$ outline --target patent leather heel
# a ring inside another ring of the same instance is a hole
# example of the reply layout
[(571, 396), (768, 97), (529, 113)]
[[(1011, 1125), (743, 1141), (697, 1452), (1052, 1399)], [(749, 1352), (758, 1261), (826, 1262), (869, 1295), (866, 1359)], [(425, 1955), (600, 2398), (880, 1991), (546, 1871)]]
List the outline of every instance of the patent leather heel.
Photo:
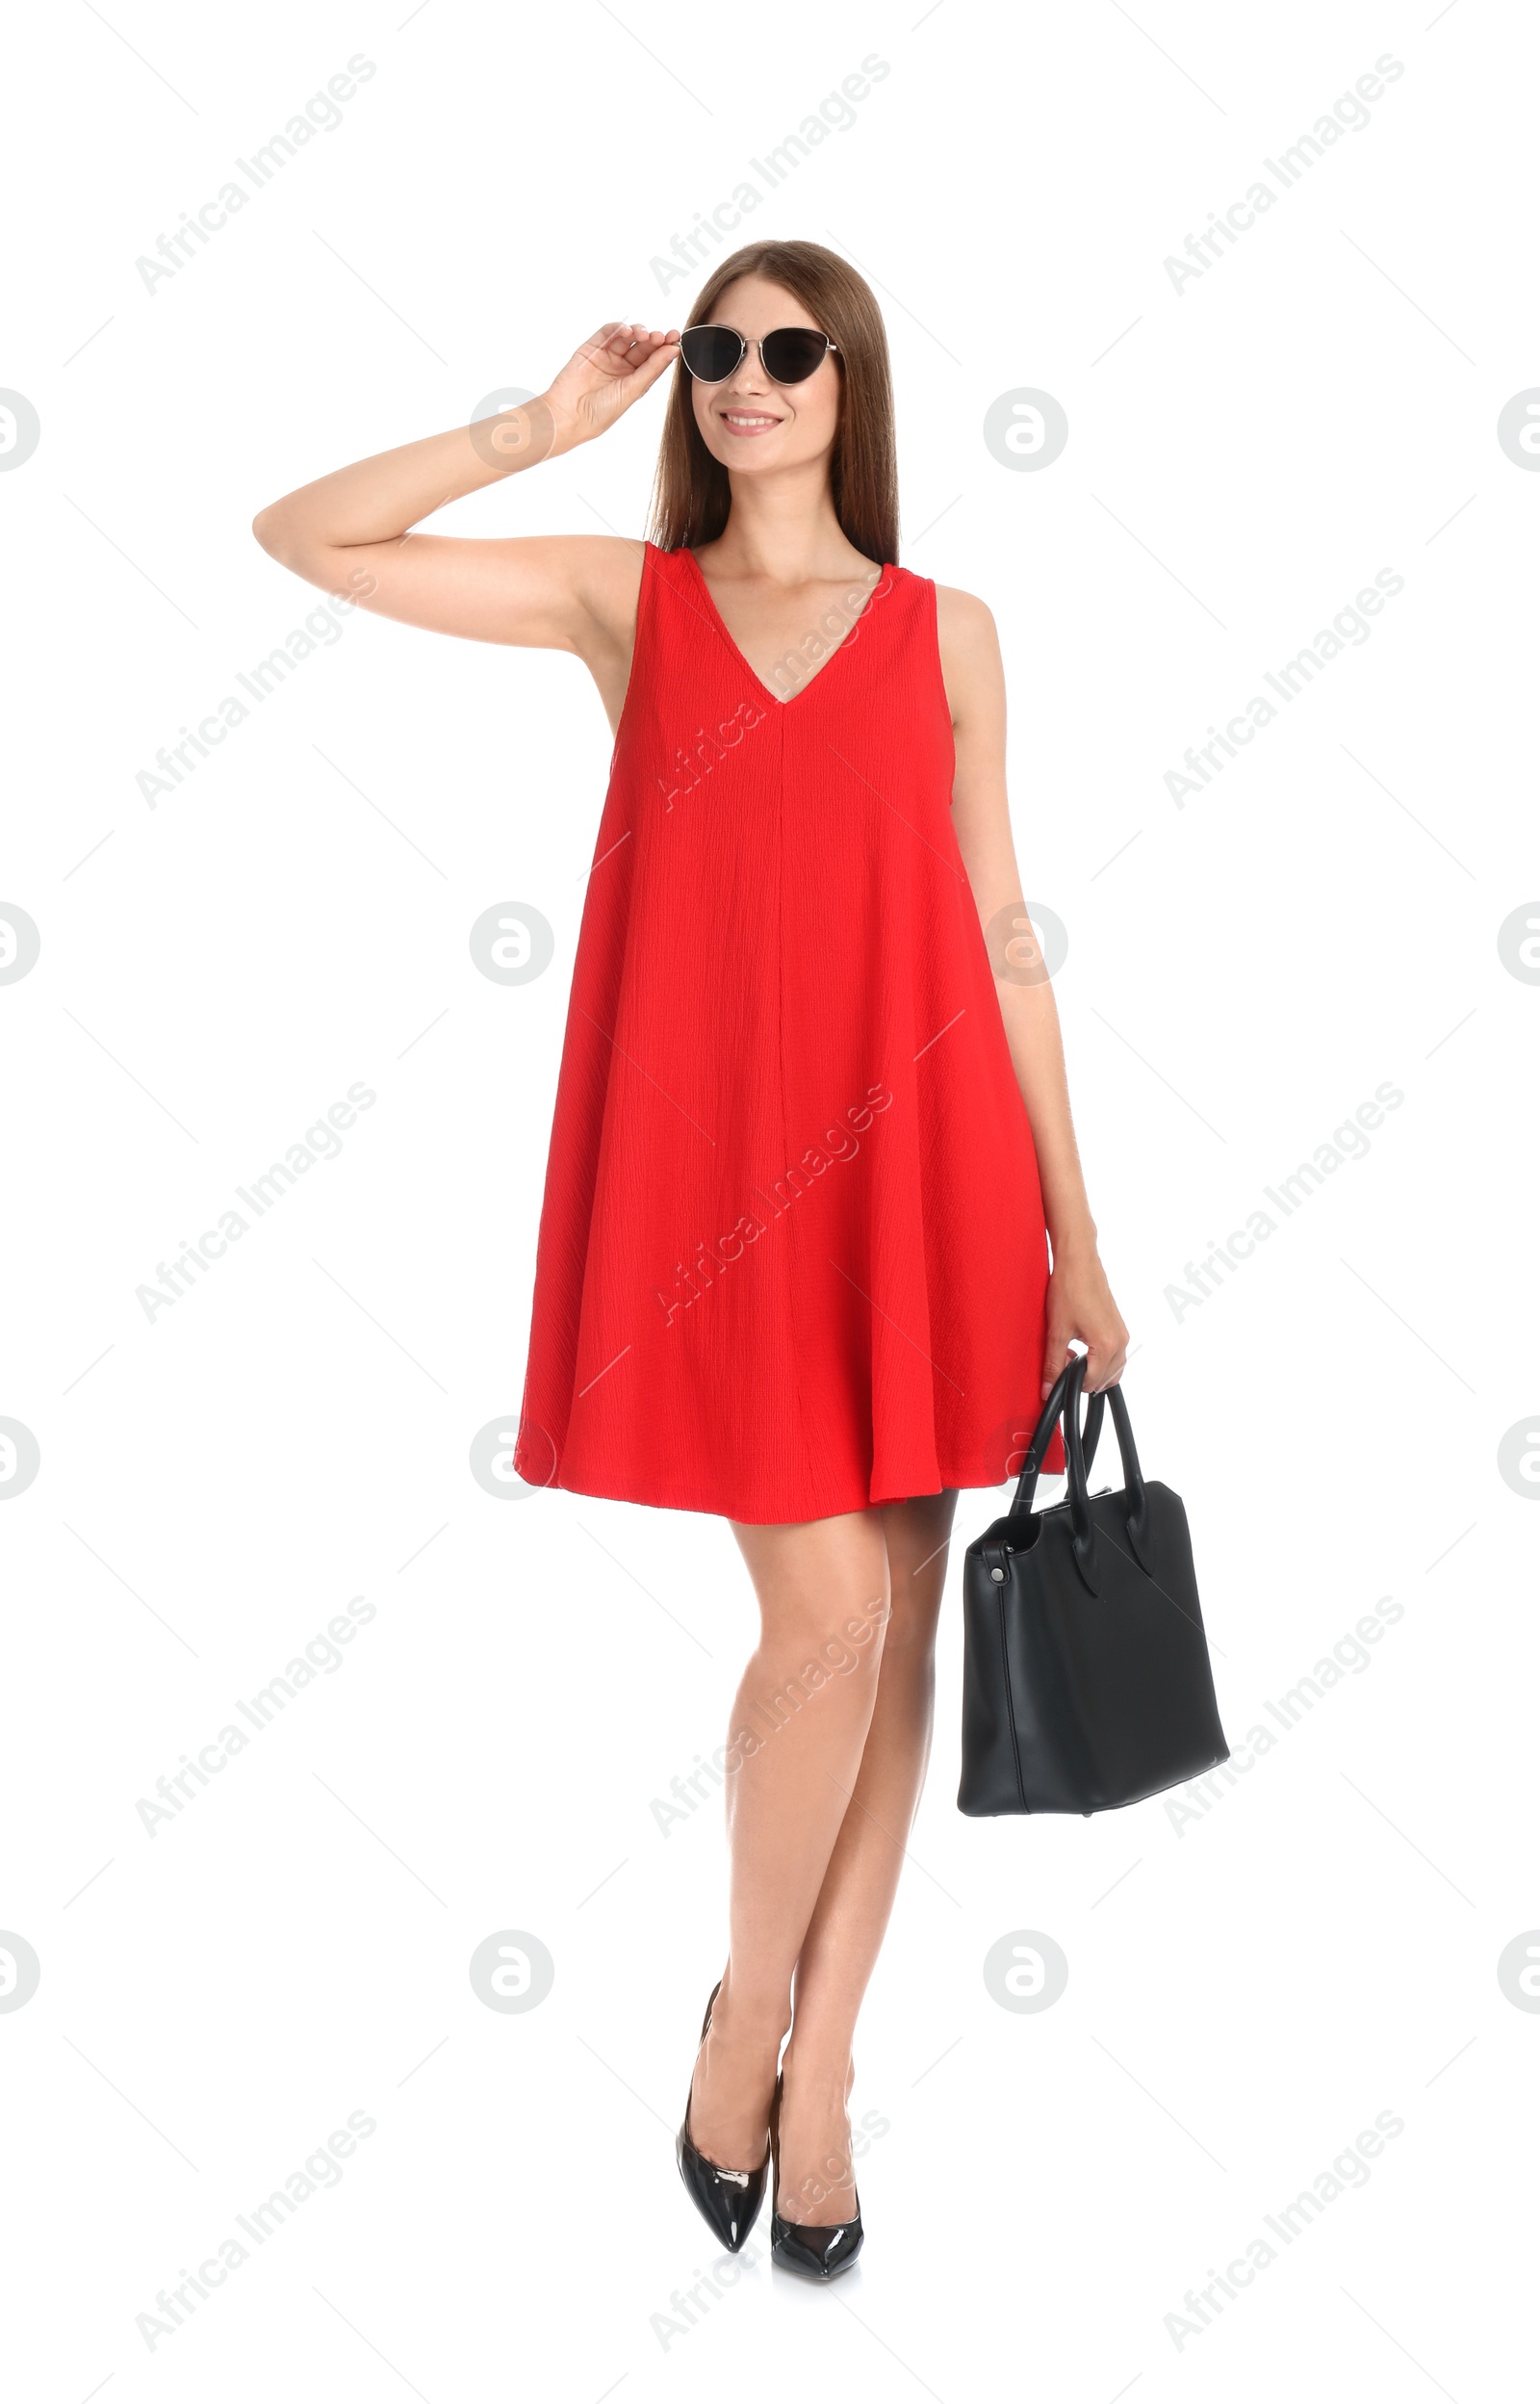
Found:
[(783, 2080), (778, 2073), (770, 2118), (770, 2158), (773, 2173), (771, 2234), (773, 2262), (803, 2276), (827, 2282), (849, 2268), (862, 2249), (864, 2235), (859, 2205), (854, 2221), (811, 2226), (783, 2220), (775, 2206), (780, 2190), (780, 2114)]
[[(734, 2253), (743, 2247), (760, 2209), (767, 2182), (770, 2154), (757, 2171), (735, 2171), (713, 2163), (700, 2153), (689, 2136), (689, 2102), (693, 2087), (693, 2071), (684, 2114), (676, 2141), (677, 2160), (685, 2188), (716, 2238), (727, 2251)], [(704, 2043), (721, 1983), (719, 1979), (708, 2000), (701, 2034)]]

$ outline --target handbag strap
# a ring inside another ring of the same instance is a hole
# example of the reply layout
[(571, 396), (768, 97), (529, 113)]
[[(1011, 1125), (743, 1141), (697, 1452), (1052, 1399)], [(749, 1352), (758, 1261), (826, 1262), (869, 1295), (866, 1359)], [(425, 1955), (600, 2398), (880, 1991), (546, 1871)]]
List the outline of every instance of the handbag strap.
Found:
[[(1068, 1422), (1078, 1423), (1078, 1402), (1087, 1363), (1087, 1355), (1075, 1355), (1062, 1371), (1043, 1408), (1026, 1455), (1008, 1514), (1025, 1516), (1031, 1512), (1038, 1478), (1052, 1436), (1068, 1401), (1066, 1424), (1066, 1459)], [(1092, 1396), (1088, 1411), (1087, 1434), (1091, 1440), (1087, 1457), (1092, 1452), (1100, 1427), (1100, 1395)]]
[(1119, 1382), (1106, 1390), (1122, 1462), (1127, 1502), (1127, 1524), (1130, 1540), (1137, 1559), (1149, 1576), (1155, 1574), (1154, 1559), (1147, 1494), (1137, 1452), (1126, 1404)]
[(1029, 1516), (1043, 1458), (1055, 1427), (1063, 1416), (1069, 1490), (1068, 1497), (1074, 1557), (1079, 1574), (1091, 1592), (1097, 1590), (1094, 1532), (1090, 1513), (1078, 1408), (1087, 1366), (1087, 1355), (1076, 1354), (1061, 1373), (1045, 1404), (1026, 1457), (1008, 1516), (1025, 1518)]
[(1044, 1407), (1026, 1456), (1008, 1516), (1030, 1516), (1043, 1459), (1055, 1428), (1063, 1419), (1074, 1556), (1084, 1581), (1094, 1591), (1095, 1547), (1088, 1495), (1088, 1471), (1101, 1429), (1104, 1399), (1110, 1410), (1123, 1466), (1128, 1535), (1135, 1557), (1147, 1574), (1154, 1575), (1148, 1500), (1124, 1396), (1119, 1383), (1091, 1396), (1083, 1434), (1078, 1410), (1087, 1366), (1087, 1355), (1075, 1355), (1060, 1375)]

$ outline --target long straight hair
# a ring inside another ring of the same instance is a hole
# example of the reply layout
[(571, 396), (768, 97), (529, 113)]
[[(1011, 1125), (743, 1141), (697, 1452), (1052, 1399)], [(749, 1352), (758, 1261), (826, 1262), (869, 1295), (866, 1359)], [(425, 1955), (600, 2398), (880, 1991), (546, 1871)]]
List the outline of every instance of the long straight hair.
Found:
[[(837, 254), (809, 241), (767, 241), (743, 246), (720, 263), (696, 299), (686, 325), (710, 323), (727, 287), (742, 276), (760, 275), (789, 290), (837, 347), (833, 359), (841, 382), (839, 420), (830, 465), (832, 498), (838, 524), (853, 547), (878, 565), (897, 564), (899, 531), (896, 453), (890, 370), (884, 322), (876, 299), (865, 280)], [(728, 522), (732, 497), (728, 471), (709, 452), (696, 424), (688, 369), (677, 359), (654, 479), (649, 534), (663, 551), (707, 544), (721, 535)]]

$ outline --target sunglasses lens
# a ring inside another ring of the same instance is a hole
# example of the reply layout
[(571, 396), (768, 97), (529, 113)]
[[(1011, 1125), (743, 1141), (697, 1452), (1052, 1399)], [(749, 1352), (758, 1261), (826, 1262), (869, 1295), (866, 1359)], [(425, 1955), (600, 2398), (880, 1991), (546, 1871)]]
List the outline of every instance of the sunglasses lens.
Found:
[(828, 349), (826, 335), (814, 329), (795, 327), (777, 330), (764, 337), (761, 354), (766, 372), (775, 382), (783, 385), (796, 384), (809, 377), (822, 363)]
[(680, 336), (680, 350), (689, 373), (705, 383), (721, 382), (733, 372), (743, 354), (743, 339), (729, 327), (708, 324), (686, 329)]

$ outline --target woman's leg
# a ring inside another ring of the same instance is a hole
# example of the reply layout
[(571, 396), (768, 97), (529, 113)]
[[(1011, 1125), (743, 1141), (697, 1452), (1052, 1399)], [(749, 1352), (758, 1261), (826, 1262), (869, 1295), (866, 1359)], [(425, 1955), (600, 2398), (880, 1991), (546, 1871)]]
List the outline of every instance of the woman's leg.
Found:
[(883, 1508), (891, 1598), (876, 1698), (860, 1767), (796, 1969), (793, 2032), (785, 2053), (781, 2134), (783, 2172), (778, 2207), (785, 2218), (818, 2226), (851, 2220), (858, 2210), (846, 2108), (855, 2021), (885, 1934), (928, 1761), (933, 1719), (935, 1638), (944, 1583), (956, 1490)]
[(731, 1856), (730, 1957), (707, 2037), (698, 2055), (689, 2112), (691, 2138), (707, 2159), (730, 2168), (757, 2168), (765, 2157), (768, 2112), (780, 2046), (790, 2020), (793, 1977), (861, 1767), (878, 1691), (889, 1600), (886, 1542), (882, 1512), (874, 1510), (778, 1527), (732, 1523), (760, 1602), (761, 1635), (738, 1692), (729, 1731), (727, 1811)]

